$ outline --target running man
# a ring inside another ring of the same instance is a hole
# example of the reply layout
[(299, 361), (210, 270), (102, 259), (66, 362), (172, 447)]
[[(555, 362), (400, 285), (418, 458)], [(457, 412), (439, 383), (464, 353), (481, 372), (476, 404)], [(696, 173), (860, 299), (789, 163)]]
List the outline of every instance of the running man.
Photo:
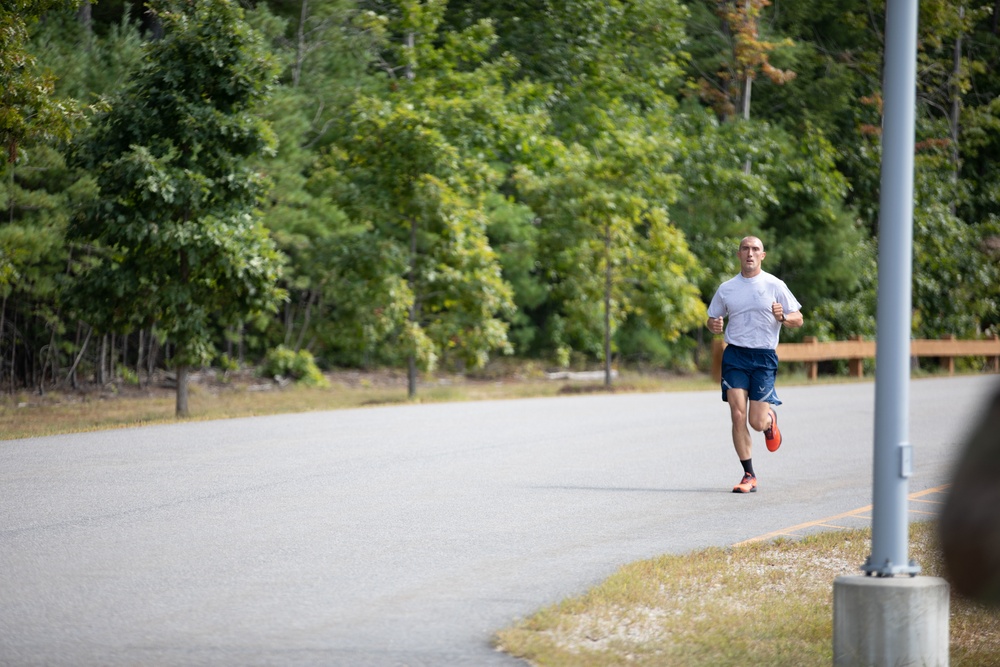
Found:
[[(752, 235), (741, 240), (738, 251), (740, 274), (721, 284), (709, 305), (707, 327), (712, 334), (725, 333), (726, 346), (722, 363), (722, 400), (729, 404), (732, 422), (732, 440), (744, 471), (743, 480), (733, 488), (733, 493), (748, 493), (757, 491), (757, 479), (752, 466), (752, 440), (747, 424), (756, 431), (764, 433), (767, 450), (774, 452), (780, 447), (782, 440), (774, 407), (781, 404), (774, 387), (778, 363), (776, 351), (782, 326), (800, 328), (804, 322), (800, 304), (782, 280), (762, 270), (762, 263), (766, 255), (762, 241)], [(724, 319), (728, 317), (728, 325), (724, 327)]]

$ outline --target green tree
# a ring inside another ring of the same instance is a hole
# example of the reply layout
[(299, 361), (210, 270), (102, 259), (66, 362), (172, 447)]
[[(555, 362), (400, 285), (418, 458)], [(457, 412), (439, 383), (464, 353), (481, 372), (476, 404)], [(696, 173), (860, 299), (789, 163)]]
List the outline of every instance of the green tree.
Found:
[(295, 15), (285, 21), (261, 5), (247, 17), (269, 39), (283, 68), (282, 83), (276, 87), (262, 113), (280, 140), (276, 156), (262, 156), (258, 163), (274, 183), (262, 208), (262, 219), (287, 260), (281, 283), (289, 294), (281, 318), (273, 323), (268, 338), (299, 353), (303, 347), (316, 352), (336, 347), (339, 334), (333, 330), (340, 315), (336, 312), (339, 275), (333, 258), (361, 227), (352, 224), (331, 198), (330, 189), (314, 179), (329, 128), (351, 102), (347, 93), (360, 80), (367, 63), (344, 34), (348, 15), (343, 2), (315, 4), (302, 0)]
[(768, 241), (768, 268), (782, 277), (804, 305), (812, 306), (827, 300), (847, 299), (858, 289), (863, 257), (859, 252), (865, 236), (852, 211), (843, 205), (849, 184), (836, 167), (836, 151), (819, 131), (807, 129), (801, 136), (792, 136), (780, 129), (771, 130), (766, 126), (760, 129), (767, 140), (761, 143), (761, 158), (755, 162), (775, 195), (764, 207), (764, 231), (772, 236)]
[(89, 102), (117, 92), (132, 72), (138, 67), (142, 57), (143, 39), (137, 17), (126, 13), (119, 22), (108, 25), (98, 33), (80, 19), (76, 13), (64, 10), (49, 12), (33, 34), (31, 48), (41, 66), (53, 76), (57, 99), (74, 99)]
[[(38, 18), (74, 7), (77, 3), (63, 1), (5, 2), (0, 9), (0, 136), (4, 153), (0, 163), (0, 351), (0, 380), (6, 380), (4, 370), (9, 369), (9, 388), (14, 389), (17, 379), (44, 392), (46, 377), (53, 378), (59, 365), (59, 336), (64, 327), (60, 300), (62, 275), (66, 266), (65, 229), (75, 180), (55, 146), (67, 138), (82, 119), (77, 101), (55, 91), (57, 78), (48, 61), (37, 59)], [(29, 42), (29, 29), (36, 41)]]
[[(705, 278), (700, 284), (703, 299), (709, 300), (720, 282), (734, 274), (733, 251), (742, 235), (761, 234), (768, 252), (767, 269), (784, 279), (810, 313), (804, 333), (834, 332), (844, 336), (862, 331), (843, 330), (837, 322), (822, 322), (814, 310), (826, 302), (852, 300), (865, 285), (860, 280), (866, 266), (865, 233), (852, 211), (844, 203), (849, 184), (836, 167), (836, 149), (817, 131), (807, 131), (800, 137), (764, 122), (721, 123), (703, 113), (686, 108), (684, 127), (685, 137), (679, 171), (685, 183), (674, 216), (705, 268)], [(757, 167), (749, 174), (743, 168), (749, 155)]]
[(211, 359), (213, 332), (274, 309), (283, 295), (276, 285), (280, 265), (278, 253), (254, 213), (264, 184), (246, 161), (272, 147), (268, 128), (252, 111), (265, 98), (275, 73), (258, 35), (244, 22), (241, 8), (227, 0), (160, 5), (155, 10), (164, 27), (164, 37), (147, 45), (146, 60), (78, 148), (81, 164), (94, 171), (101, 195), (73, 222), (72, 237), (82, 245), (91, 243), (93, 263), (81, 274), (76, 304), (99, 331), (155, 326), (159, 335), (174, 346), (173, 363), (177, 371), (177, 415), (188, 415), (187, 382), (188, 369)]
[(3, 4), (0, 10), (0, 88), (0, 143), (4, 150), (6, 159), (0, 162), (0, 166), (14, 163), (18, 159), (21, 142), (33, 138), (67, 138), (72, 127), (69, 121), (75, 111), (75, 105), (53, 98), (54, 77), (49, 73), (40, 73), (35, 70), (36, 59), (28, 50), (28, 27), (47, 11), (62, 7), (76, 7), (78, 0), (15, 0)]
[(761, 75), (774, 84), (784, 84), (795, 78), (796, 72), (772, 65), (770, 54), (777, 49), (786, 49), (795, 45), (788, 37), (777, 42), (762, 38), (762, 27), (766, 29), (767, 23), (762, 23), (763, 9), (771, 4), (768, 0), (696, 0), (690, 3), (693, 17), (689, 24), (696, 46), (697, 85), (701, 96), (716, 112), (722, 120), (741, 118), (745, 120), (750, 118), (752, 84)]
[(953, 184), (950, 177), (953, 172), (952, 155), (946, 144), (931, 150), (923, 150), (916, 161), (915, 176), (913, 301), (915, 336), (932, 338), (951, 333), (961, 338), (975, 337), (997, 325), (1000, 290), (1000, 265), (997, 261), (996, 239), (1000, 239), (1000, 225), (996, 219), (981, 221), (971, 224), (957, 217), (949, 204)]
[(748, 173), (743, 169), (748, 156), (761, 154), (763, 134), (760, 122), (736, 123), (721, 123), (713, 112), (689, 102), (683, 106), (677, 127), (680, 139), (675, 169), (683, 184), (678, 189), (678, 200), (671, 208), (673, 221), (683, 231), (691, 250), (701, 263), (699, 286), (703, 300), (707, 303), (722, 280), (730, 278), (735, 270), (733, 252), (742, 237), (762, 228), (765, 217), (765, 208), (775, 197), (774, 187), (760, 172)]
[[(994, 3), (971, 3), (940, 0), (920, 4), (917, 93), (914, 232), (914, 334), (933, 337), (947, 332), (972, 337), (996, 324), (996, 257), (990, 249), (997, 235), (991, 211), (996, 211), (995, 159), (986, 156), (995, 140), (997, 79), (987, 55), (998, 45), (989, 17)], [(856, 207), (872, 238), (871, 246), (877, 244), (881, 149), (881, 48), (885, 14), (871, 14), (865, 4), (844, 3), (837, 6), (844, 25), (849, 26), (851, 51), (828, 50), (831, 64), (835, 55), (856, 74), (857, 99), (846, 106), (854, 115), (856, 125), (850, 130), (833, 133), (839, 142), (839, 161), (851, 187), (847, 200)], [(813, 20), (830, 22), (823, 12)], [(874, 308), (874, 294), (863, 301)], [(874, 293), (875, 282), (865, 279), (868, 288)]]
[(288, 295), (280, 321), (280, 336), (271, 336), (296, 352), (330, 336), (325, 330), (333, 313), (336, 270), (330, 259), (344, 241), (344, 236), (359, 232), (361, 228), (350, 224), (349, 219), (332, 200), (329, 192), (313, 186), (310, 181), (314, 166), (320, 157), (305, 145), (310, 129), (309, 119), (300, 112), (304, 97), (293, 89), (283, 86), (271, 97), (267, 116), (280, 142), (279, 154), (259, 160), (259, 167), (266, 172), (274, 185), (262, 206), (262, 218), (277, 246), (287, 260), (281, 282)]
[(394, 344), (407, 358), (410, 397), (415, 396), (418, 365), (430, 369), (441, 357), (471, 368), (483, 366), (492, 350), (510, 351), (504, 314), (512, 310), (511, 287), (503, 278), (498, 257), (488, 242), (486, 198), (503, 182), (506, 159), (519, 148), (530, 152), (530, 137), (544, 127), (546, 116), (536, 111), (538, 92), (529, 84), (512, 85), (510, 81), (514, 65), (509, 59), (483, 61), (495, 38), (490, 24), (483, 21), (459, 33), (440, 31), (443, 1), (378, 3), (362, 17), (365, 27), (382, 48), (378, 61), (387, 89), (380, 97), (362, 96), (351, 107), (331, 162), (336, 200), (354, 221), (365, 225), (365, 245), (384, 250), (386, 260), (370, 268), (349, 261), (343, 284), (359, 281), (368, 299), (346, 294), (340, 306), (355, 314), (363, 307), (379, 318), (406, 313), (405, 321), (395, 321), (388, 339), (384, 319), (376, 326), (369, 316), (365, 334)]
[(681, 91), (685, 61), (684, 8), (674, 0), (542, 0), (530, 3), (513, 3), (502, 0), (451, 0), (448, 5), (449, 20), (456, 25), (468, 25), (488, 17), (496, 26), (498, 40), (495, 51), (512, 54), (521, 65), (520, 77), (552, 85), (554, 93), (551, 99), (554, 132), (561, 140), (588, 145), (588, 137), (600, 135), (606, 112), (617, 105), (641, 115), (644, 110), (661, 106)]
[(971, 78), (969, 89), (962, 94), (961, 150), (960, 177), (969, 194), (960, 204), (962, 218), (973, 223), (989, 219), (1000, 214), (1000, 167), (997, 130), (1000, 125), (1000, 72), (995, 55), (1000, 49), (1000, 13), (994, 11), (991, 17), (980, 20), (964, 43), (966, 58), (974, 64), (966, 68)]
[(570, 147), (550, 171), (538, 174), (522, 169), (518, 181), (523, 198), (542, 219), (539, 242), (539, 259), (551, 285), (552, 319), (549, 330), (563, 363), (568, 362), (571, 349), (580, 349), (604, 360), (606, 385), (611, 383), (612, 340), (621, 323), (628, 318), (644, 322), (667, 341), (675, 341), (681, 333), (702, 323), (705, 311), (697, 290), (698, 266), (681, 233), (669, 221), (668, 209), (679, 183), (670, 173), (674, 146), (666, 127), (637, 123), (629, 128), (608, 127), (590, 151), (579, 144)]
[(61, 337), (66, 327), (62, 296), (68, 257), (65, 235), (71, 204), (83, 188), (73, 172), (67, 168), (62, 155), (53, 147), (26, 141), (24, 155), (16, 164), (8, 165), (7, 177), (0, 185), (0, 205), (4, 209), (0, 222), (0, 348), (4, 353), (0, 368), (8, 367), (11, 389), (16, 378), (44, 393), (47, 381), (57, 381), (63, 347)]
[(515, 309), (509, 316), (510, 327), (508, 337), (514, 348), (514, 353), (521, 356), (532, 356), (543, 354), (545, 349), (535, 322), (540, 309), (544, 307), (549, 291), (543, 272), (539, 271), (538, 245), (541, 220), (531, 208), (510, 196), (494, 193), (487, 196), (485, 204), (489, 221), (488, 234), (491, 247), (495, 250), (502, 268), (502, 274), (512, 288)]
[[(765, 6), (756, 0), (579, 0), (514, 3), (503, 0), (398, 1), (362, 0), (268, 0), (247, 11), (248, 22), (265, 33), (280, 65), (280, 85), (251, 115), (269, 122), (280, 144), (277, 154), (251, 157), (246, 166), (273, 181), (259, 218), (288, 257), (279, 283), (290, 295), (262, 335), (232, 319), (211, 319), (207, 349), (242, 330), (241, 346), (259, 354), (269, 344), (314, 352), (319, 363), (406, 364), (410, 350), (455, 366), (479, 363), (461, 337), (444, 335), (476, 295), (470, 280), (460, 298), (443, 297), (469, 266), (490, 267), (509, 288), (505, 305), (489, 314), (517, 354), (641, 358), (682, 366), (697, 334), (671, 342), (653, 328), (641, 302), (657, 279), (638, 272), (655, 226), (665, 239), (681, 230), (698, 266), (677, 262), (706, 299), (732, 267), (732, 246), (743, 233), (760, 233), (768, 244), (770, 269), (783, 275), (810, 311), (804, 333), (836, 338), (873, 331), (876, 288), (884, 6), (863, 0), (821, 0)], [(159, 35), (164, 25), (131, 0), (103, 0), (72, 13), (73, 2), (9, 2), (3, 5), (0, 117), (5, 153), (0, 189), (0, 368), (4, 384), (42, 387), (72, 360), (88, 366), (86, 331), (62, 297), (67, 267), (115, 256), (115, 245), (103, 241), (70, 250), (63, 238), (70, 212), (99, 176), (66, 168), (58, 143), (72, 132), (76, 104), (119, 93), (137, 63), (142, 34)], [(1000, 156), (1000, 24), (993, 0), (929, 0), (920, 3), (914, 297), (916, 335), (981, 335), (1000, 327), (998, 264)], [(154, 319), (111, 327), (92, 316), (101, 346), (131, 326), (143, 340)], [(749, 122), (718, 122), (743, 115), (752, 81), (753, 113)], [(798, 75), (780, 86), (769, 81), (766, 68)], [(426, 169), (409, 171), (411, 151), (427, 153)], [(412, 253), (406, 223), (418, 220), (418, 253)], [(702, 99), (700, 79), (720, 94)], [(359, 154), (372, 149), (394, 156), (375, 159)], [(93, 291), (94, 304), (118, 297)], [(578, 217), (574, 196), (590, 203)], [(426, 304), (412, 325), (413, 303)], [(110, 204), (120, 211), (140, 198)]]
[[(680, 3), (645, 0), (638, 2), (583, 0), (513, 4), (500, 1), (458, 0), (449, 3), (450, 20), (464, 26), (487, 15), (498, 24), (498, 50), (511, 52), (522, 64), (521, 76), (552, 85), (553, 132), (567, 148), (552, 151), (552, 159), (522, 171), (515, 193), (538, 214), (538, 276), (543, 276), (545, 300), (531, 308), (544, 342), (566, 364), (573, 352), (603, 359), (608, 380), (616, 333), (625, 320), (639, 327), (652, 326), (655, 337), (674, 342), (678, 331), (695, 326), (691, 317), (699, 308), (687, 300), (699, 272), (668, 214), (677, 192), (677, 182), (668, 176), (673, 167), (670, 154), (677, 149), (672, 129), (675, 96), (680, 95), (685, 51), (683, 28), (686, 14)], [(662, 250), (662, 268), (645, 261)], [(683, 280), (667, 279), (682, 266)]]

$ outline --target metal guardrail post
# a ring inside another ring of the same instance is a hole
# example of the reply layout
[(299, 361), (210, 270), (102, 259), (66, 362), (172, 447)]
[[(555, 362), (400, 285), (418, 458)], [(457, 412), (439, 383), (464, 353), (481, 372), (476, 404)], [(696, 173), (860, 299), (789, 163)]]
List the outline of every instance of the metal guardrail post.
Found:
[[(864, 374), (864, 358), (853, 358), (849, 360), (849, 369), (851, 377), (862, 378)], [(863, 336), (859, 335), (853, 335), (850, 340), (861, 342), (863, 340)]]

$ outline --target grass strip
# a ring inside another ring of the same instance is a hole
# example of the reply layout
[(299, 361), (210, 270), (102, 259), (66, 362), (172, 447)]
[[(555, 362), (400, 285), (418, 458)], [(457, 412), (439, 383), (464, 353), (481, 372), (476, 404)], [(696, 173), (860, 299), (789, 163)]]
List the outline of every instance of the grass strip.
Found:
[[(544, 609), (497, 634), (496, 644), (499, 649), (541, 667), (602, 667), (615, 665), (701, 667), (754, 664), (782, 667), (830, 666), (833, 660), (833, 581), (840, 575), (860, 575), (860, 566), (870, 552), (870, 528), (817, 534), (798, 540), (780, 539), (725, 548), (711, 548), (684, 555), (670, 555), (629, 564), (586, 593)], [(954, 667), (977, 667), (1000, 664), (1000, 615), (998, 611), (953, 595), (950, 604), (950, 664)], [(936, 523), (924, 522), (910, 525), (910, 556), (921, 565), (923, 576), (942, 576), (942, 562), (936, 543)]]
[[(406, 377), (366, 376), (347, 373), (329, 376), (330, 386), (325, 388), (307, 387), (291, 384), (283, 387), (260, 380), (207, 385), (191, 383), (189, 400), (190, 420), (196, 421), (412, 403), (431, 403), (545, 397), (609, 391), (622, 392), (694, 391), (713, 388), (717, 385), (705, 377), (688, 378), (675, 376), (623, 373), (609, 389), (599, 382), (562, 382), (536, 378), (508, 378), (472, 379), (457, 377), (424, 377), (415, 400), (407, 398)], [(176, 422), (174, 391), (165, 388), (145, 389), (112, 386), (110, 390), (79, 392), (50, 392), (43, 396), (31, 393), (0, 395), (0, 440), (7, 440)]]

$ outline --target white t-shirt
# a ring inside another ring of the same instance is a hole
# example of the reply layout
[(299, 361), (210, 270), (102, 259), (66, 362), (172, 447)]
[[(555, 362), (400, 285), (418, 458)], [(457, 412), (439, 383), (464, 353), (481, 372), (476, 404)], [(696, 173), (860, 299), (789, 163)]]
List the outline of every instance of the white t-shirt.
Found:
[(800, 310), (801, 306), (782, 280), (762, 270), (758, 275), (752, 278), (745, 278), (740, 274), (722, 283), (716, 292), (708, 308), (708, 317), (728, 317), (724, 338), (728, 344), (757, 349), (776, 349), (782, 324), (774, 318), (771, 307), (774, 302), (781, 303), (786, 315)]

